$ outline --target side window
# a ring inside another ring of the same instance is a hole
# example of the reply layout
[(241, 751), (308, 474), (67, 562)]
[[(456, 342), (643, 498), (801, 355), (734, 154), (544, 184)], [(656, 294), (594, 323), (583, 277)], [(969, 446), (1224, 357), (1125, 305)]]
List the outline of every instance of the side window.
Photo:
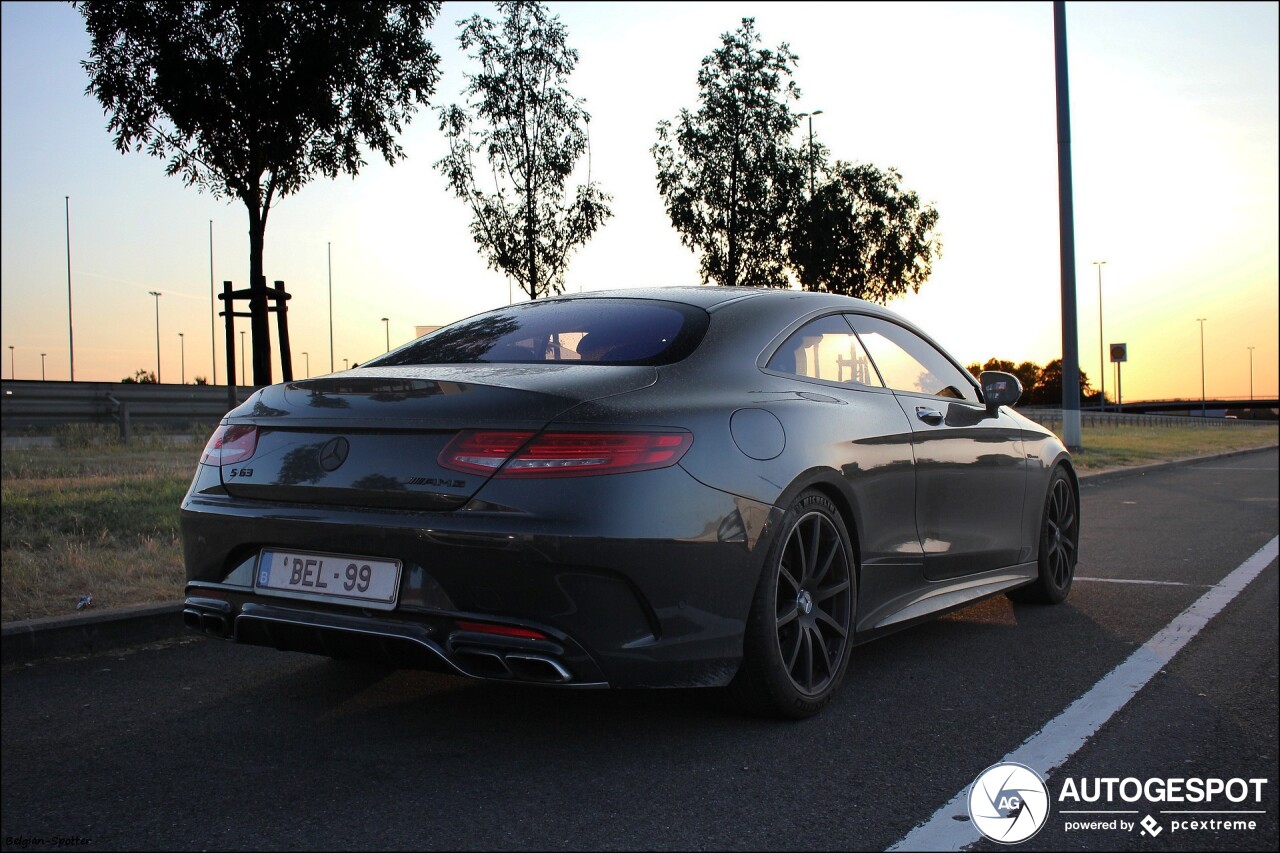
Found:
[(788, 338), (766, 365), (770, 369), (815, 379), (874, 387), (884, 387), (865, 351), (843, 317), (838, 314), (815, 320), (801, 327)]
[(887, 385), (894, 390), (979, 402), (974, 387), (965, 374), (932, 345), (907, 329), (882, 319), (861, 315), (850, 315), (849, 320), (854, 327)]

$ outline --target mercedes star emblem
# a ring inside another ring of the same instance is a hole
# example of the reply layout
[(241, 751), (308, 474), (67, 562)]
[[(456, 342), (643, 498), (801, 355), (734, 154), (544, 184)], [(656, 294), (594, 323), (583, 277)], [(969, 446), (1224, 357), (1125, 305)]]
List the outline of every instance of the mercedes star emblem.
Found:
[(323, 445), (319, 451), (319, 463), (323, 470), (331, 472), (340, 467), (346, 460), (349, 453), (349, 442), (342, 436), (331, 439)]

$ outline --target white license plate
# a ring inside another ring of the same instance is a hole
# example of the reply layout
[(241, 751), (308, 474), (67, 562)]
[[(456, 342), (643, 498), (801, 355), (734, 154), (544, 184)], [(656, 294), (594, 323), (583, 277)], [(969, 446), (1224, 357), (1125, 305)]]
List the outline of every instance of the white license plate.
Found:
[(401, 567), (401, 561), (346, 555), (264, 549), (260, 554), (255, 580), (255, 587), (263, 593), (348, 604), (377, 609), (392, 610), (396, 605)]

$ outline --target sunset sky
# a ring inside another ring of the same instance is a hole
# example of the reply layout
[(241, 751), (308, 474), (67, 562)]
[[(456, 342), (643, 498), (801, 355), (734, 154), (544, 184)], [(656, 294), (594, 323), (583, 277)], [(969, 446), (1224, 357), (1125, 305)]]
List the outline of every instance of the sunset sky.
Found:
[[(697, 257), (678, 242), (656, 189), (651, 149), (657, 122), (696, 106), (698, 64), (744, 16), (753, 16), (767, 46), (786, 41), (798, 55), (799, 111), (822, 110), (813, 131), (837, 158), (900, 169), (906, 185), (939, 208), (943, 255), (919, 293), (888, 306), (924, 327), (964, 363), (995, 357), (1044, 363), (1061, 355), (1053, 35), (1051, 3), (789, 3), (552, 3), (581, 59), (569, 85), (591, 112), (592, 176), (613, 196), (614, 216), (571, 261), (567, 291), (697, 283)], [(1126, 400), (1200, 396), (1200, 318), (1204, 318), (1207, 395), (1248, 397), (1251, 346), (1255, 395), (1277, 395), (1280, 193), (1278, 130), (1278, 16), (1276, 3), (1067, 3), (1081, 367), (1097, 387), (1099, 348), (1097, 260), (1103, 260), (1104, 340), (1130, 346), (1123, 379)], [(115, 152), (100, 105), (85, 93), (88, 40), (80, 14), (64, 3), (4, 3), (0, 235), (0, 350), (7, 379), (11, 346), (19, 379), (38, 379), (43, 351), (48, 379), (68, 379), (66, 223), (63, 198), (69, 196), (77, 380), (114, 381), (155, 364), (155, 291), (159, 291), (162, 379), (178, 381), (183, 333), (186, 381), (211, 376), (210, 220), (215, 280), (248, 283), (247, 214), (239, 202), (220, 201), (163, 175), (164, 162), (144, 154)], [(291, 290), (290, 327), (297, 375), (329, 372), (328, 245), (332, 244), (335, 368), (383, 353), (385, 315), (393, 347), (412, 338), (416, 325), (440, 325), (508, 302), (508, 281), (486, 267), (467, 230), (469, 213), (432, 166), (446, 151), (434, 108), (460, 101), (464, 71), (474, 68), (457, 46), (457, 19), (495, 12), (488, 3), (447, 3), (432, 35), (444, 72), (430, 109), (421, 109), (400, 140), (409, 158), (393, 168), (374, 158), (357, 178), (318, 179), (273, 208), (266, 231), (266, 272)], [(219, 344), (217, 376), (226, 377)]]

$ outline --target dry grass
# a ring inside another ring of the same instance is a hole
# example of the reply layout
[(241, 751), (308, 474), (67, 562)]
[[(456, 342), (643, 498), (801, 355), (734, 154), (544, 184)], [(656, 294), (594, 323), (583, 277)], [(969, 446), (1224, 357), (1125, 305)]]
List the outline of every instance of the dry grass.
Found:
[(141, 441), (127, 449), (108, 445), (7, 448), (0, 463), (0, 560), (0, 618), (5, 621), (74, 613), (79, 596), (92, 595), (95, 608), (181, 599), (184, 578), (178, 528), (178, 508), (200, 453), (200, 444), (165, 445)]
[[(88, 440), (82, 447), (63, 440), (63, 446), (7, 449), (0, 460), (2, 524), (0, 528), (0, 618), (7, 621), (73, 613), (79, 596), (92, 594), (94, 609), (181, 599), (184, 579), (178, 524), (178, 508), (199, 456), (200, 444), (166, 445), (153, 440), (136, 442), (127, 449)], [(1180, 427), (1085, 427), (1082, 438), (1086, 450), (1075, 457), (1080, 470), (1088, 472), (1277, 444), (1277, 425), (1241, 425), (1228, 428)]]
[(1276, 445), (1280, 436), (1280, 428), (1273, 424), (1244, 424), (1218, 428), (1198, 426), (1152, 427), (1131, 427), (1127, 426), (1095, 427), (1087, 426), (1082, 429), (1083, 450), (1073, 456), (1077, 469), (1087, 473), (1265, 446)]

